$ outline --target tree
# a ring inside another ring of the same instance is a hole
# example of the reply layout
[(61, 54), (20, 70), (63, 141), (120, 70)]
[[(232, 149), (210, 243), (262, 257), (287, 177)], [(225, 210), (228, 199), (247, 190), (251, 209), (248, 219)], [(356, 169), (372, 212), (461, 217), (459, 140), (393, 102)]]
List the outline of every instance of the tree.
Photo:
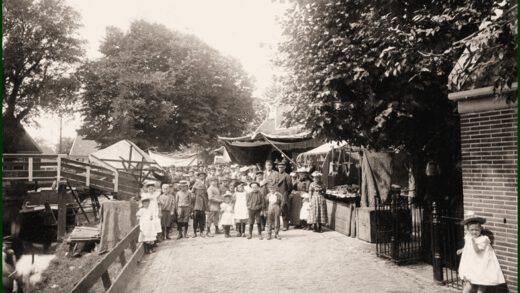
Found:
[(82, 68), (81, 75), (84, 83), (83, 102), (84, 124), (79, 133), (106, 145), (124, 138), (132, 140), (143, 148), (155, 147), (161, 151), (172, 151), (183, 145), (198, 144), (204, 147), (215, 146), (218, 135), (227, 136), (240, 135), (253, 116), (252, 110), (251, 85), (248, 77), (237, 61), (223, 56), (195, 37), (172, 31), (161, 25), (148, 23), (144, 21), (134, 21), (126, 33), (114, 27), (107, 28), (107, 34), (99, 49), (104, 56), (98, 60), (90, 62)]
[[(54, 149), (57, 154), (69, 154), (70, 151), (72, 147), (74, 140), (74, 138), (70, 137), (62, 137), (61, 140), (61, 146), (59, 142), (54, 145)], [(61, 148), (61, 152), (60, 150)]]
[[(508, 10), (514, 5), (513, 1), (497, 3), (490, 1), (404, 1), (400, 0), (386, 1), (361, 0), (339, 1), (294, 1), (283, 22), (285, 38), (279, 49), (282, 57), (279, 62), (289, 73), (284, 83), (285, 101), (293, 106), (286, 123), (303, 123), (318, 135), (322, 135), (331, 140), (345, 140), (355, 145), (376, 149), (395, 149), (410, 152), (420, 162), (426, 158), (434, 158), (453, 165), (458, 161), (460, 152), (456, 105), (448, 100), (448, 76), (465, 47), (463, 42), (456, 43), (477, 32), (482, 21), (492, 21), (494, 15)], [(516, 78), (516, 69), (507, 74), (493, 77), (493, 83), (509, 83)], [(516, 40), (514, 35), (503, 30), (505, 40)]]
[(36, 115), (41, 109), (50, 110), (62, 109), (74, 101), (79, 84), (73, 73), (83, 54), (82, 42), (77, 36), (79, 25), (79, 14), (61, 0), (5, 0), (3, 4), (3, 57), (4, 81), (4, 114), (5, 123), (25, 121), (32, 115)]

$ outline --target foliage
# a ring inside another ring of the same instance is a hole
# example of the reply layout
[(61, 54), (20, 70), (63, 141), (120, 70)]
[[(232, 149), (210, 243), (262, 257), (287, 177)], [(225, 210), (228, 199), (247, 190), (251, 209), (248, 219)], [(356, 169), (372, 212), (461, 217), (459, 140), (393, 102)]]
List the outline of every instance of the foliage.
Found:
[(77, 36), (77, 31), (80, 25), (78, 13), (65, 4), (64, 0), (7, 0), (2, 3), (3, 13), (3, 37), (4, 101), (4, 118), (19, 121), (28, 121), (31, 115), (36, 115), (39, 110), (63, 110), (77, 97), (75, 94), (79, 86), (79, 81), (73, 75), (74, 69), (81, 60), (83, 53), (82, 42)]
[(70, 151), (72, 147), (74, 140), (74, 138), (70, 137), (62, 137), (61, 146), (61, 152), (60, 149), (60, 144), (59, 142), (54, 145), (54, 149), (57, 154), (69, 154)]
[(239, 135), (252, 118), (251, 84), (248, 77), (236, 60), (224, 56), (195, 37), (169, 30), (161, 25), (148, 23), (144, 21), (134, 21), (126, 33), (116, 28), (109, 27), (105, 38), (100, 47), (103, 57), (84, 66), (81, 71), (84, 88), (83, 97), (85, 122), (79, 133), (104, 145), (123, 139), (130, 139), (143, 148), (155, 148), (160, 151), (172, 151), (181, 146), (196, 144), (206, 147), (214, 146), (218, 135), (225, 136)]
[[(279, 48), (282, 57), (280, 63), (290, 73), (284, 83), (285, 101), (294, 107), (286, 123), (303, 123), (317, 134), (322, 134), (332, 140), (346, 140), (353, 144), (377, 149), (390, 148), (405, 150), (415, 154), (430, 156), (453, 150), (457, 143), (458, 121), (454, 104), (447, 99), (448, 87), (448, 77), (464, 48), (464, 42), (453, 44), (476, 32), (483, 21), (491, 20), (493, 8), (509, 9), (513, 3), (495, 3), (486, 0), (474, 1), (467, 0), (437, 1), (380, 1), (360, 0), (338, 1), (310, 1), (303, 0), (294, 2), (284, 21), (284, 38)], [(516, 78), (516, 69), (505, 78)], [(503, 37), (509, 40), (515, 37), (510, 34)], [(498, 80), (505, 76), (493, 76)]]

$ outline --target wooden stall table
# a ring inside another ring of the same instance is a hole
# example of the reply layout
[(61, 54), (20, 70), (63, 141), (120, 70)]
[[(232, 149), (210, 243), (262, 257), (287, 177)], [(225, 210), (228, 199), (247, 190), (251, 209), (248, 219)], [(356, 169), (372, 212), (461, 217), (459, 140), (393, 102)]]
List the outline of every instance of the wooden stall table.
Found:
[(354, 237), (357, 235), (356, 226), (357, 218), (356, 207), (359, 201), (359, 197), (355, 197), (345, 198), (340, 199), (329, 195), (325, 195), (326, 199), (328, 218), (328, 226), (329, 228), (347, 236)]

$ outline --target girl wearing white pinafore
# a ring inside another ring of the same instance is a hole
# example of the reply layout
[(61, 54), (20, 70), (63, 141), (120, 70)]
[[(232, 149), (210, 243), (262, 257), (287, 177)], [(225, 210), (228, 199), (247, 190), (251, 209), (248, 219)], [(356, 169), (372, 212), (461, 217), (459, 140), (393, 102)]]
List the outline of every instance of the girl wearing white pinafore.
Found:
[[(462, 250), (462, 254), (459, 269), (459, 277), (465, 281), (463, 292), (470, 292), (476, 289), (480, 292), (485, 292), (485, 286), (495, 286), (506, 282), (490, 240), (487, 236), (481, 234), (482, 228), (480, 223), (467, 223), (467, 227), (469, 231), (465, 236), (465, 244)], [(484, 218), (479, 218), (481, 222), (485, 222)]]
[(243, 182), (239, 182), (235, 188), (235, 192), (234, 197), (235, 200), (234, 205), (234, 216), (236, 227), (237, 233), (238, 231), (237, 237), (245, 236), (245, 226), (247, 221), (249, 217), (248, 213), (246, 197), (246, 192), (244, 191)]

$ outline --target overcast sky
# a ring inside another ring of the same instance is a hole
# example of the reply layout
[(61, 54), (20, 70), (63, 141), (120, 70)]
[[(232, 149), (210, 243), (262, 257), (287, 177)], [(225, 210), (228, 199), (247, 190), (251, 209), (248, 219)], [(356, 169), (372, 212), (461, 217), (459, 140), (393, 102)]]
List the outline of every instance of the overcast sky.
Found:
[[(256, 85), (255, 96), (261, 96), (263, 91), (271, 82), (273, 71), (270, 60), (272, 58), (281, 34), (281, 29), (276, 20), (276, 16), (282, 16), (286, 6), (278, 1), (264, 0), (134, 0), (68, 0), (66, 1), (80, 13), (83, 26), (80, 30), (81, 37), (87, 41), (86, 49), (88, 58), (96, 58), (101, 56), (98, 50), (99, 44), (103, 40), (106, 26), (114, 26), (127, 30), (132, 21), (141, 19), (162, 24), (171, 29), (196, 35), (201, 39), (224, 54), (234, 57), (240, 61), (246, 71), (253, 76)], [(41, 128), (29, 127), (28, 131), (35, 137), (41, 137), (54, 144), (58, 142), (59, 134), (59, 118), (47, 116), (37, 120)], [(75, 131), (81, 125), (77, 117), (66, 118), (63, 128), (63, 137), (75, 137)]]

